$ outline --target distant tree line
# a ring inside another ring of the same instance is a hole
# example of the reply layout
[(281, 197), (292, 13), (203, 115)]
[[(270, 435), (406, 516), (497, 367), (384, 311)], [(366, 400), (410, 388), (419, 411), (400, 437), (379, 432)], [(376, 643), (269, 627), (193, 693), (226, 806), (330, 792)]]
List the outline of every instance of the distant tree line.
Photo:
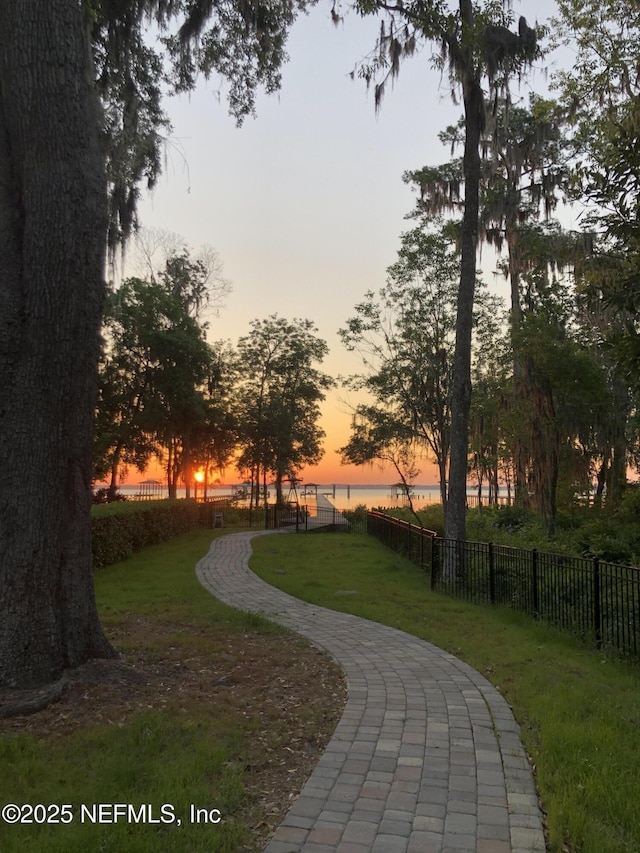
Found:
[(103, 355), (100, 363), (93, 478), (109, 480), (108, 494), (112, 500), (129, 467), (144, 471), (154, 458), (164, 465), (170, 498), (176, 496), (178, 487), (183, 483), (190, 498), (196, 470), (204, 473), (204, 491), (233, 462), (253, 485), (251, 500), (257, 502), (259, 493), (266, 495), (267, 478), (275, 480), (276, 500), (282, 501), (284, 480), (295, 477), (303, 466), (320, 461), (324, 434), (319, 425), (320, 404), (333, 381), (318, 369), (327, 352), (327, 344), (317, 336), (314, 324), (308, 320), (287, 320), (276, 315), (252, 322), (250, 333), (239, 340), (235, 348), (228, 342), (209, 343), (207, 336), (206, 308), (226, 282), (219, 277), (211, 277), (206, 264), (183, 252), (168, 258), (162, 272), (142, 278), (128, 278), (109, 292), (105, 315)]

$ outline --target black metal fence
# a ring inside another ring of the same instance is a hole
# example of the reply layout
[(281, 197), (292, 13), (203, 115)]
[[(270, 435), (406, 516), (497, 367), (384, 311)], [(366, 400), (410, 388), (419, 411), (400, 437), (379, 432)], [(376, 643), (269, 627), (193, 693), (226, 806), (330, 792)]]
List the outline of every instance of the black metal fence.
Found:
[(438, 537), (434, 532), (378, 512), (368, 512), (368, 532), (390, 547), (403, 553), (428, 573), (432, 588), (474, 602), (507, 606), (569, 631), (600, 648), (606, 648), (628, 656), (640, 658), (640, 568), (601, 561), (485, 543), (452, 541)]
[(431, 530), (385, 514), (378, 511), (368, 511), (367, 516), (367, 532), (377, 538), (387, 546), (404, 554), (426, 572), (433, 577), (433, 567), (435, 556), (434, 549), (436, 534)]
[(301, 517), (301, 508), (294, 504), (260, 506), (256, 507), (240, 506), (231, 501), (225, 500), (205, 502), (200, 505), (204, 525), (208, 527), (237, 529), (241, 528), (260, 529), (277, 529), (291, 526), (295, 527)]
[(340, 510), (332, 506), (316, 505), (310, 507), (306, 506), (300, 507), (299, 522), (296, 529), (300, 532), (326, 532), (367, 533), (367, 514), (365, 510)]
[(290, 529), (299, 532), (367, 532), (367, 521), (366, 512), (360, 510), (348, 511), (341, 511), (331, 506), (303, 506), (294, 502), (277, 505), (273, 504), (256, 507), (238, 506), (228, 501), (210, 501), (200, 505), (204, 526), (216, 528)]

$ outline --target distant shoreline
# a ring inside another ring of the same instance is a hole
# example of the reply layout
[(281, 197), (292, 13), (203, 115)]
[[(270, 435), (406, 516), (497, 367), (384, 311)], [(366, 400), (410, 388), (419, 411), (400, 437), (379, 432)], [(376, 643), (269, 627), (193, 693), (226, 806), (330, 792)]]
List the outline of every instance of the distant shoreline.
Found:
[[(319, 484), (304, 482), (298, 485), (296, 490), (290, 489), (286, 483), (283, 492), (284, 499), (304, 505), (309, 500), (314, 500), (316, 493), (329, 497), (337, 510), (352, 510), (360, 506), (365, 506), (370, 509), (380, 507), (389, 509), (407, 506), (408, 501), (397, 484), (353, 484), (339, 483)], [(154, 500), (167, 498), (167, 486), (159, 482), (142, 481), (134, 484), (129, 483), (118, 487), (118, 492), (126, 498), (133, 500)], [(440, 489), (439, 485), (425, 485), (417, 484), (412, 486), (411, 499), (415, 510), (441, 503)], [(206, 493), (209, 498), (237, 498), (241, 492), (245, 502), (248, 497), (246, 483), (208, 485)], [(204, 487), (198, 484), (197, 495), (193, 485), (191, 491), (191, 497), (203, 497)], [(269, 501), (275, 500), (275, 487), (270, 483), (267, 487)], [(471, 497), (477, 495), (477, 486), (467, 486), (467, 494)], [(177, 498), (185, 498), (185, 487), (177, 489)], [(94, 488), (104, 488), (103, 484), (97, 484)], [(486, 489), (482, 495), (488, 495)]]
[[(298, 486), (299, 491), (310, 488), (327, 489), (335, 489), (367, 490), (392, 489), (398, 483), (382, 483), (360, 484), (338, 483), (317, 483), (301, 482)], [(226, 483), (224, 484), (208, 484), (208, 491), (235, 490), (247, 485), (244, 483)], [(439, 484), (412, 484), (412, 491), (415, 492), (419, 490), (428, 491), (439, 491), (440, 487)], [(117, 489), (126, 488), (139, 488), (143, 481), (137, 483), (133, 482), (124, 483), (119, 485)], [(103, 488), (108, 487), (108, 483), (99, 482), (94, 484), (94, 488)], [(468, 485), (467, 488), (477, 490), (477, 485)], [(203, 487), (199, 486), (199, 490)], [(164, 483), (162, 485), (166, 487)]]

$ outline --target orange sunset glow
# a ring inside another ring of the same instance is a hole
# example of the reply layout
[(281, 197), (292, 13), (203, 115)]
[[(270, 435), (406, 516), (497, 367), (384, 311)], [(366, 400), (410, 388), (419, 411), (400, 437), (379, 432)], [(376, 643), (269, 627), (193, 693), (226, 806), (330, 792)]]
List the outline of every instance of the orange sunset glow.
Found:
[[(338, 450), (348, 442), (350, 431), (351, 415), (345, 411), (344, 406), (334, 399), (327, 399), (323, 407), (321, 426), (326, 434), (324, 441), (324, 456), (318, 465), (305, 467), (298, 473), (303, 483), (364, 485), (369, 484), (391, 485), (398, 481), (398, 475), (390, 465), (383, 468), (377, 463), (361, 466), (341, 464)], [(418, 464), (420, 473), (417, 479), (420, 484), (436, 485), (438, 481), (437, 467), (430, 460), (423, 459)], [(211, 480), (215, 485), (235, 484), (243, 481), (243, 477), (232, 464), (225, 471), (217, 472)], [(153, 461), (141, 477), (164, 481), (167, 476), (159, 462)], [(136, 471), (130, 470), (127, 481), (132, 484), (137, 480)], [(201, 484), (204, 480), (204, 472), (198, 471), (194, 478)]]

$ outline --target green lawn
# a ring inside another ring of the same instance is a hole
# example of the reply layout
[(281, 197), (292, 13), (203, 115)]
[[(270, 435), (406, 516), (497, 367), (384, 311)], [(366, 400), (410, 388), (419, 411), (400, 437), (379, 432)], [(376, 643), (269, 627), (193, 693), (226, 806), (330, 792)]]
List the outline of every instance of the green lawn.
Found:
[[(498, 686), (515, 710), (526, 745), (535, 762), (540, 792), (549, 816), (550, 850), (590, 853), (638, 853), (640, 846), (637, 769), (640, 764), (640, 671), (637, 666), (608, 659), (518, 614), (474, 606), (433, 594), (418, 568), (364, 535), (293, 535), (256, 538), (252, 567), (268, 581), (304, 599), (386, 623), (429, 640), (468, 661)], [(96, 719), (94, 725), (70, 734), (31, 732), (29, 717), (19, 733), (4, 728), (0, 738), (0, 803), (71, 803), (75, 812), (73, 824), (10, 826), (0, 822), (1, 853), (73, 853), (77, 851), (192, 853), (233, 853), (252, 848), (246, 821), (252, 805), (246, 787), (246, 768), (255, 761), (256, 720), (239, 708), (206, 700), (187, 707), (152, 701), (120, 721)], [(204, 592), (194, 576), (194, 566), (218, 531), (196, 531), (96, 573), (97, 594), (103, 622), (126, 656), (135, 652), (134, 634), (153, 624), (169, 626), (170, 632), (149, 639), (146, 659), (187, 664), (194, 657), (216, 662), (224, 655), (228, 638), (257, 636), (257, 646), (280, 641), (296, 662), (302, 647), (256, 616), (235, 613)], [(116, 823), (97, 825), (77, 820), (79, 803), (150, 803), (156, 820), (162, 803), (171, 803), (183, 825)], [(189, 804), (221, 808), (225, 818), (221, 825), (192, 825), (186, 818)], [(274, 735), (264, 754), (278, 756), (278, 714), (261, 724)], [(55, 705), (49, 711), (52, 721), (58, 712)]]
[(548, 816), (551, 852), (578, 851), (585, 853), (638, 853), (640, 849), (640, 809), (638, 805), (638, 768), (640, 764), (640, 670), (636, 665), (604, 658), (601, 654), (582, 648), (572, 639), (511, 611), (470, 605), (430, 592), (426, 579), (414, 565), (364, 535), (269, 536), (255, 540), (251, 566), (263, 579), (305, 600), (388, 624), (430, 641), (467, 661), (496, 685), (511, 704), (522, 729), (525, 746), (535, 762), (539, 789)]
[[(124, 561), (96, 573), (97, 597), (103, 623), (128, 662), (148, 667), (158, 663), (169, 676), (173, 667), (192, 671), (190, 681), (178, 676), (157, 684), (157, 690), (119, 719), (118, 708), (93, 701), (96, 717), (79, 729), (61, 731), (59, 715), (74, 716), (67, 706), (54, 706), (22, 722), (17, 730), (13, 721), (0, 721), (0, 803), (70, 805), (67, 810), (34, 811), (29, 824), (18, 826), (0, 820), (0, 852), (5, 853), (156, 853), (235, 853), (261, 850), (268, 821), (254, 805), (255, 794), (245, 784), (280, 748), (280, 737), (291, 738), (291, 728), (280, 730), (283, 707), (276, 690), (273, 713), (269, 716), (268, 695), (255, 712), (252, 699), (263, 688), (251, 681), (237, 700), (230, 689), (211, 687), (218, 670), (240, 669), (245, 650), (254, 654), (270, 693), (268, 662), (283, 662), (283, 678), (292, 678), (307, 646), (256, 615), (239, 613), (219, 603), (198, 582), (193, 569), (219, 531), (202, 530), (147, 549)], [(113, 817), (112, 804), (131, 804), (138, 810), (149, 805), (145, 823)], [(191, 823), (190, 804), (207, 809), (220, 809), (222, 823)], [(308, 743), (320, 727), (315, 706), (307, 710), (304, 733)], [(109, 804), (100, 824), (90, 821), (91, 810), (82, 814), (81, 803), (92, 807), (100, 803)], [(57, 819), (57, 823), (41, 823), (45, 817)], [(258, 820), (263, 829), (251, 830)]]

